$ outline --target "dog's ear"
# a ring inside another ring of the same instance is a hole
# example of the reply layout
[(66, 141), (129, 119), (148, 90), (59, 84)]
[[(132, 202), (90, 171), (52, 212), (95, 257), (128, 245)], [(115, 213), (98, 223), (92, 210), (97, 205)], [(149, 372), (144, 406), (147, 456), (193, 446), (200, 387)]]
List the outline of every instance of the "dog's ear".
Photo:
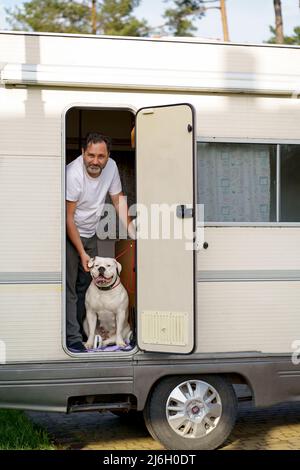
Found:
[(117, 273), (119, 276), (122, 270), (122, 265), (120, 263), (115, 260), (115, 262), (117, 266)]
[(91, 268), (92, 268), (94, 264), (95, 258), (90, 258), (88, 262), (88, 267)]

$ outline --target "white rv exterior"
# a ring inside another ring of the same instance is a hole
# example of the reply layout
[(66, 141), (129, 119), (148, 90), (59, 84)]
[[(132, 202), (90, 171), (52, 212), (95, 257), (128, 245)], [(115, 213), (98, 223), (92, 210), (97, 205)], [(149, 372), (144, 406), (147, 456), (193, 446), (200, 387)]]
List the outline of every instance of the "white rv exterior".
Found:
[[(31, 364), (100, 361), (99, 356), (82, 358), (70, 354), (64, 346), (64, 215), (65, 119), (67, 111), (74, 106), (95, 109), (127, 109), (135, 113), (142, 108), (188, 103), (194, 108), (196, 115), (195, 137), (198, 143), (198, 164), (202, 144), (269, 145), (274, 147), (277, 176), (280, 172), (279, 154), (283, 145), (300, 145), (300, 50), (297, 46), (243, 45), (180, 39), (146, 39), (4, 32), (0, 34), (0, 207), (1, 221), (0, 244), (0, 339), (6, 344), (7, 364)], [(185, 311), (184, 298), (191, 302), (194, 288), (196, 303), (194, 313), (183, 326), (188, 332), (189, 347), (166, 348), (168, 352), (196, 354), (206, 358), (227, 357), (281, 357), (290, 362), (293, 342), (300, 337), (300, 228), (299, 203), (295, 201), (295, 220), (285, 221), (280, 219), (280, 182), (277, 178), (274, 189), (274, 221), (209, 221), (204, 226), (204, 239), (208, 247), (196, 253), (196, 270), (188, 273), (188, 290), (182, 291), (179, 285), (162, 299), (164, 293), (151, 290), (152, 309)], [(168, 178), (180, 185), (176, 166), (170, 165)], [(138, 324), (139, 340), (144, 346), (149, 340)], [(121, 361), (132, 354), (114, 355), (114, 361)], [(140, 284), (146, 290), (152, 279), (142, 279)], [(158, 181), (155, 187), (156, 195), (163, 187)], [(150, 294), (139, 292), (140, 302)], [(145, 182), (141, 179), (136, 184), (142, 188)], [(144, 158), (152, 158), (149, 149)], [(162, 343), (157, 351), (165, 351)], [(193, 161), (186, 161), (192, 170)], [(140, 150), (144, 144), (140, 135)], [(168, 307), (168, 295), (173, 305)], [(138, 322), (142, 320), (138, 311)]]

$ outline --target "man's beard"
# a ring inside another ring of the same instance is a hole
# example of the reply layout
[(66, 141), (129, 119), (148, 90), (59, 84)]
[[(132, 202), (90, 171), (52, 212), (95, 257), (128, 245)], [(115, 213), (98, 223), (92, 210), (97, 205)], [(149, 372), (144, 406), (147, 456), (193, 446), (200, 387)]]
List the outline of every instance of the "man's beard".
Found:
[(85, 167), (89, 175), (92, 176), (99, 176), (101, 174), (102, 170), (102, 168), (100, 166), (90, 165)]

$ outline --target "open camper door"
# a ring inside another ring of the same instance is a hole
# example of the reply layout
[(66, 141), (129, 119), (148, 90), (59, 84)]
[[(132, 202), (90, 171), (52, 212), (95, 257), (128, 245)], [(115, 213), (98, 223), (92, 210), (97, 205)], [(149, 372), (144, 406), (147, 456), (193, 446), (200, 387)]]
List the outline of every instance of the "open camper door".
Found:
[(136, 119), (136, 138), (137, 218), (138, 233), (137, 240), (137, 336), (139, 348), (146, 351), (177, 353), (190, 353), (194, 348), (195, 268), (193, 244), (195, 191), (194, 176), (195, 163), (194, 110), (190, 104), (178, 104), (174, 105), (139, 109)]

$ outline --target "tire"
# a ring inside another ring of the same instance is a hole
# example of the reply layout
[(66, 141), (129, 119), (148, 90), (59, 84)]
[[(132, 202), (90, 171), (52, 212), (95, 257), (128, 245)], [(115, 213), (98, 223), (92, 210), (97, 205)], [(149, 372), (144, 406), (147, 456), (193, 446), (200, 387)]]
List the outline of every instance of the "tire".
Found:
[(152, 437), (160, 442), (166, 449), (175, 450), (210, 450), (215, 449), (222, 445), (233, 429), (237, 414), (237, 399), (233, 387), (225, 378), (217, 376), (201, 376), (174, 376), (163, 379), (154, 389), (148, 399), (144, 412), (145, 424)]

